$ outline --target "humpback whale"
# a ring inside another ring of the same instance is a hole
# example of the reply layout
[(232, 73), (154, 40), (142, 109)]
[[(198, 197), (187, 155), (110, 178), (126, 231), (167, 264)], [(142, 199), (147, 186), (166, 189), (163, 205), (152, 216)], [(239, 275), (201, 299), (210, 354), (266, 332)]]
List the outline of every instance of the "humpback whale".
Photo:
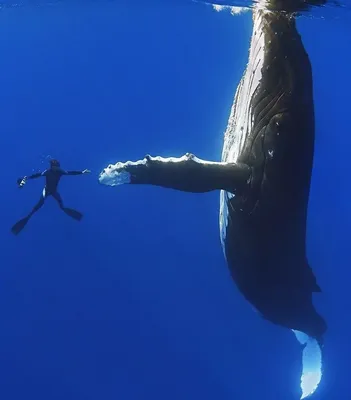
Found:
[[(327, 328), (326, 323), (313, 304), (313, 293), (320, 293), (321, 289), (308, 262), (306, 254), (306, 223), (314, 149), (315, 122), (314, 117), (313, 86), (311, 63), (296, 26), (296, 12), (306, 8), (306, 2), (281, 0), (274, 3), (276, 7), (267, 8), (254, 6), (252, 11), (253, 27), (247, 66), (236, 91), (224, 139), (221, 162), (203, 160), (189, 153), (182, 156), (168, 158), (147, 156), (137, 161), (118, 162), (108, 166), (100, 173), (99, 183), (111, 186), (123, 184), (142, 184), (155, 185), (187, 192), (200, 193), (216, 190), (220, 191), (220, 233), (223, 250), (233, 280), (241, 293), (267, 321), (294, 331), (299, 341), (305, 345), (304, 354), (305, 360), (317, 352), (316, 358), (320, 363), (323, 338)], [(301, 385), (303, 392), (302, 397), (308, 396), (316, 389), (321, 377), (321, 371), (314, 371), (310, 366), (305, 369)], [(306, 388), (309, 379), (313, 388)]]

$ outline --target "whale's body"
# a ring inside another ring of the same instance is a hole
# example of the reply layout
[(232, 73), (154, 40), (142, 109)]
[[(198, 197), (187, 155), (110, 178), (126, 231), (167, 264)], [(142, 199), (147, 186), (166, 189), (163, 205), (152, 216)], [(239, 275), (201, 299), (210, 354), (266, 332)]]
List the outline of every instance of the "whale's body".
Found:
[(321, 291), (306, 258), (305, 234), (314, 145), (314, 115), (312, 73), (309, 59), (296, 28), (294, 17), (260, 10), (253, 13), (253, 31), (247, 68), (238, 86), (227, 129), (225, 134), (222, 161), (228, 163), (240, 163), (248, 165), (253, 171), (248, 186), (234, 195), (222, 190), (220, 220), (222, 245), (233, 278), (242, 293), (266, 319), (283, 326), (304, 332), (320, 341), (326, 328), (325, 323), (312, 306), (312, 293)]
[[(310, 62), (296, 27), (294, 10), (308, 8), (304, 0), (271, 0), (268, 8), (262, 7), (262, 1), (253, 9), (253, 30), (247, 67), (238, 86), (225, 135), (221, 162), (213, 162), (200, 159), (189, 153), (181, 157), (164, 158), (147, 156), (140, 161), (111, 164), (100, 173), (99, 182), (111, 186), (123, 184), (149, 184), (189, 192), (201, 193), (220, 189), (220, 232), (223, 249), (232, 278), (243, 295), (264, 318), (280, 326), (293, 330), (300, 343), (304, 345), (301, 385), (303, 398), (314, 392), (321, 380), (321, 346), (327, 324), (314, 308), (312, 295), (321, 291), (306, 256), (306, 222), (313, 160), (315, 131), (312, 72)], [(325, 0), (312, 0), (312, 3), (323, 3)]]

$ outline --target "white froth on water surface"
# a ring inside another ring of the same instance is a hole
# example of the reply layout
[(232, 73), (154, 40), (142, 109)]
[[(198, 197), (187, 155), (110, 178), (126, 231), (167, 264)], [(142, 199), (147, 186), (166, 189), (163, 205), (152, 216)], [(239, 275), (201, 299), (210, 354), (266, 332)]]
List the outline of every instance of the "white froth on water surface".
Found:
[(212, 4), (212, 5), (214, 9), (215, 10), (219, 12), (222, 11), (231, 11), (229, 12), (233, 15), (237, 15), (242, 13), (248, 11), (248, 8), (231, 6), (221, 5), (216, 4)]

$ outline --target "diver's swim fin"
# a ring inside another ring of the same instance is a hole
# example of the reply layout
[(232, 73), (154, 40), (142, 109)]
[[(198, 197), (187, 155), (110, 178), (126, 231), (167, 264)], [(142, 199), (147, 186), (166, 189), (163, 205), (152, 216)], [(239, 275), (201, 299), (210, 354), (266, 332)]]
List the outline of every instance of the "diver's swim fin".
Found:
[(64, 207), (63, 210), (67, 215), (76, 220), (79, 221), (82, 219), (83, 215), (83, 214), (76, 210), (69, 208)]
[(15, 224), (13, 226), (11, 229), (11, 232), (16, 235), (18, 235), (23, 229), (26, 225), (30, 218), (31, 217), (27, 216), (19, 221)]

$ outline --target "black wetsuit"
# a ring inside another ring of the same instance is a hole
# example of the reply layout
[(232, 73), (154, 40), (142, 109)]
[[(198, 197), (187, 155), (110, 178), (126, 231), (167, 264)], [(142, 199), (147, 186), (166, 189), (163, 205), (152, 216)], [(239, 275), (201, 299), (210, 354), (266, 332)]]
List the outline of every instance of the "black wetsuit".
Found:
[(60, 180), (63, 175), (80, 175), (85, 173), (87, 171), (66, 171), (58, 167), (51, 167), (43, 172), (34, 174), (30, 176), (23, 178), (19, 178), (17, 182), (20, 184), (23, 180), (35, 179), (41, 177), (45, 177), (46, 183), (41, 196), (37, 204), (33, 208), (31, 212), (24, 218), (19, 221), (12, 227), (11, 231), (16, 235), (22, 230), (34, 213), (38, 211), (44, 204), (45, 200), (48, 196), (52, 196), (58, 203), (60, 207), (67, 215), (76, 220), (80, 221), (84, 215), (78, 211), (64, 206), (61, 196), (57, 190), (58, 186)]
[(46, 179), (46, 183), (41, 197), (39, 201), (32, 211), (32, 214), (38, 210), (44, 203), (46, 197), (51, 196), (58, 202), (61, 209), (64, 209), (63, 202), (61, 197), (57, 190), (58, 186), (60, 180), (63, 175), (78, 175), (83, 174), (83, 171), (66, 171), (60, 168), (50, 168), (41, 173), (37, 173), (27, 177), (26, 179), (35, 179), (44, 176)]

